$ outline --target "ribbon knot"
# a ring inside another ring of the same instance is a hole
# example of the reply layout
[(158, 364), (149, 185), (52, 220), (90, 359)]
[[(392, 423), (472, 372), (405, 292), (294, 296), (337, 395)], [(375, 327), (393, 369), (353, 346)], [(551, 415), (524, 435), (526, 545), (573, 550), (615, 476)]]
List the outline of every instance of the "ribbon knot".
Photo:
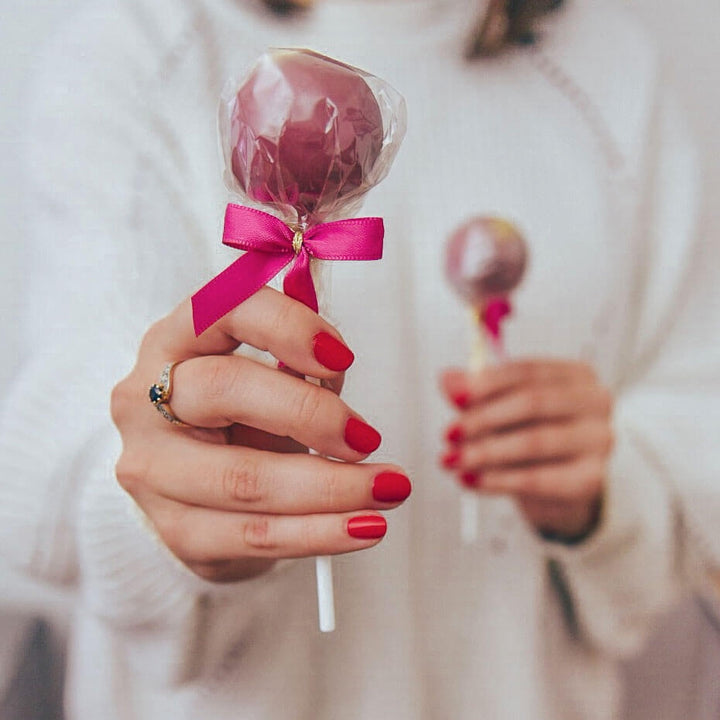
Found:
[(303, 247), (304, 238), (304, 234), (302, 228), (296, 228), (294, 234), (292, 241), (292, 246), (293, 250), (296, 255), (300, 254)]
[(317, 297), (310, 270), (311, 257), (326, 260), (375, 260), (381, 258), (384, 232), (383, 221), (377, 217), (350, 219), (318, 224), (305, 229), (289, 226), (274, 216), (256, 209), (230, 204), (226, 208), (223, 238), (224, 244), (246, 252), (192, 296), (193, 319), (195, 332), (198, 336), (211, 325), (256, 292), (291, 262), (282, 286), (287, 295), (318, 311)]

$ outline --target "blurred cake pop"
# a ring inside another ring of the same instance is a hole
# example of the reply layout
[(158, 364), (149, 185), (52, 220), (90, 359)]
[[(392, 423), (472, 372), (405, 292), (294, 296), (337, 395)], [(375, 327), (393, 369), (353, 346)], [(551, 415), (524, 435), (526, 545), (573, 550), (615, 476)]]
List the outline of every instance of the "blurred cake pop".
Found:
[(480, 216), (471, 219), (459, 227), (449, 238), (446, 250), (446, 275), (450, 283), (460, 296), (473, 307), (492, 339), (498, 340), (500, 335), (500, 325), (503, 318), (511, 312), (509, 296), (522, 279), (527, 265), (527, 250), (523, 236), (513, 224), (506, 220), (494, 217)]
[[(477, 373), (490, 363), (503, 362), (505, 355), (501, 332), (502, 321), (511, 311), (510, 294), (522, 280), (527, 264), (527, 251), (523, 236), (513, 224), (501, 218), (482, 216), (468, 220), (451, 235), (446, 246), (445, 271), (450, 284), (471, 308), (474, 322), (481, 327), (474, 334), (473, 348), (468, 363), (468, 372)], [(469, 545), (477, 541), (480, 508), (478, 495), (472, 491), (477, 478), (471, 475), (462, 479), (468, 489), (461, 497), (460, 532), (464, 542)]]

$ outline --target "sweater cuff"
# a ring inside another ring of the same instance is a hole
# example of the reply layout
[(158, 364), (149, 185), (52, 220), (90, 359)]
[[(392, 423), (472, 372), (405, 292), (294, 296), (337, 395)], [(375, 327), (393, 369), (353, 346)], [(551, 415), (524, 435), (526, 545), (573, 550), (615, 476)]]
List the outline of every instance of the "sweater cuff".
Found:
[(674, 544), (675, 522), (672, 496), (668, 485), (664, 483), (658, 468), (652, 467), (633, 434), (618, 428), (618, 441), (610, 464), (604, 505), (599, 525), (591, 536), (577, 545), (565, 545), (554, 542), (541, 543), (545, 555), (560, 564), (580, 632), (610, 653), (621, 656), (629, 655), (639, 650), (657, 615), (666, 609), (676, 597), (678, 589), (676, 582), (677, 563)]

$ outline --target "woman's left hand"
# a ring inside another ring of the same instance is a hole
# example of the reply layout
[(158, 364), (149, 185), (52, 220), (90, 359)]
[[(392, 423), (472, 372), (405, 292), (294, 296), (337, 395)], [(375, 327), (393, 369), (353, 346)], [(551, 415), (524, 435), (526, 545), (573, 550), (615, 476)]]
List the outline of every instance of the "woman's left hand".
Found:
[(455, 471), (463, 484), (480, 492), (513, 496), (529, 521), (539, 532), (570, 540), (585, 536), (593, 530), (599, 518), (609, 457), (613, 446), (611, 394), (598, 381), (591, 367), (581, 362), (554, 360), (520, 360), (489, 367), (476, 374), (454, 370), (445, 371), (441, 379), (442, 390), (461, 414), (445, 433), (450, 447), (440, 461), (446, 469)]

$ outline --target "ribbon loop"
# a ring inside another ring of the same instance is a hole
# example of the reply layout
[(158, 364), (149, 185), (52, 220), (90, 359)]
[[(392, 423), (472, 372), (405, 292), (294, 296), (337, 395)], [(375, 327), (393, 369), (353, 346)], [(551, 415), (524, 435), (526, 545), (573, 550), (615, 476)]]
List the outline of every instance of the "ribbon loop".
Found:
[(373, 260), (381, 258), (384, 230), (382, 219), (377, 217), (350, 219), (318, 224), (304, 230), (290, 227), (276, 217), (259, 210), (229, 203), (226, 209), (223, 237), (223, 244), (246, 252), (192, 296), (193, 319), (196, 336), (256, 292), (290, 263), (292, 264), (284, 280), (283, 286), (285, 293), (318, 312), (317, 298), (310, 270), (311, 257), (327, 260)]

